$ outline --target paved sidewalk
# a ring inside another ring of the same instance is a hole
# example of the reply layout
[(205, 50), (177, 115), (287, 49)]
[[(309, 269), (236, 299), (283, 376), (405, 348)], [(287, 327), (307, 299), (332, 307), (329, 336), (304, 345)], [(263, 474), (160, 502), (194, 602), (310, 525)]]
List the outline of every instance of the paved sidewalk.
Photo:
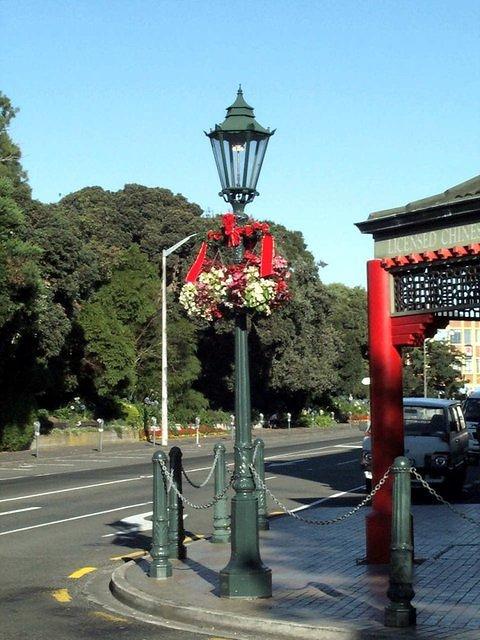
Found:
[[(387, 567), (371, 567), (355, 562), (364, 552), (365, 509), (341, 523), (322, 527), (304, 524), (286, 516), (272, 519), (270, 531), (261, 533), (261, 552), (264, 563), (272, 569), (274, 590), (272, 599), (254, 601), (219, 599), (218, 594), (218, 571), (226, 565), (230, 554), (230, 545), (211, 544), (207, 539), (188, 545), (188, 558), (185, 562), (173, 561), (173, 576), (164, 582), (147, 578), (148, 558), (126, 564), (113, 572), (111, 588), (117, 598), (137, 612), (147, 613), (170, 624), (225, 637), (266, 640), (288, 638), (322, 639), (399, 638), (477, 640), (480, 634), (480, 528), (467, 522), (441, 505), (415, 505), (413, 509), (416, 557), (425, 561), (415, 566), (415, 597), (413, 603), (417, 610), (417, 627), (404, 630), (384, 628), (383, 621), (388, 576)], [(307, 518), (328, 519), (345, 512), (345, 508), (319, 507), (301, 512)], [(457, 505), (458, 510), (480, 520), (479, 504)]]

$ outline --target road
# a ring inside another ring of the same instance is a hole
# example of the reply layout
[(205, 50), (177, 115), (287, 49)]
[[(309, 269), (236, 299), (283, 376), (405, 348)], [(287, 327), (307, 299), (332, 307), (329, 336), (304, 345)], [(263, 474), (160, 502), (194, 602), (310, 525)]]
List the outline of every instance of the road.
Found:
[[(126, 557), (139, 557), (150, 545), (149, 523), (143, 516), (152, 509), (151, 444), (113, 445), (101, 454), (93, 451), (52, 453), (36, 459), (29, 455), (19, 460), (0, 456), (0, 550), (2, 566), (0, 592), (1, 638), (5, 640), (81, 640), (90, 638), (144, 640), (158, 637), (158, 629), (109, 612), (86, 599), (83, 594), (85, 583), (95, 575), (107, 575)], [(331, 505), (351, 506), (363, 498), (363, 481), (358, 464), (361, 433), (348, 432), (326, 441), (319, 432), (311, 431), (306, 440), (294, 442), (296, 436), (277, 438), (270, 433), (266, 447), (266, 477), (268, 486), (289, 509), (302, 509), (313, 503)], [(182, 444), (185, 469), (197, 483), (204, 478), (212, 464), (214, 440), (203, 440), (201, 449), (190, 443)], [(196, 536), (210, 534), (212, 529), (212, 510), (195, 510), (186, 508), (185, 528)], [(213, 494), (212, 484), (197, 490), (184, 483), (184, 493), (191, 501), (202, 504), (209, 501)], [(163, 640), (195, 640), (206, 637), (188, 632), (162, 629)], [(226, 438), (228, 461), (232, 461), (230, 440)], [(270, 511), (278, 511), (278, 506), (269, 504)]]

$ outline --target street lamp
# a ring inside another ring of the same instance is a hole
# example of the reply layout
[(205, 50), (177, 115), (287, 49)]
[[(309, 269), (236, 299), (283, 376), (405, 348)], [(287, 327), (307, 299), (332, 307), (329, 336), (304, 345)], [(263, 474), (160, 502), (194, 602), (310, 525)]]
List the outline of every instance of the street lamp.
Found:
[[(220, 597), (268, 597), (272, 595), (271, 572), (261, 561), (259, 550), (257, 507), (254, 480), (250, 469), (253, 451), (251, 425), (247, 314), (239, 311), (235, 317), (235, 393), (234, 496), (232, 500), (231, 529), (231, 558), (226, 567), (220, 571)], [(269, 139), (275, 132), (264, 128), (255, 120), (253, 109), (245, 101), (240, 86), (235, 102), (228, 108), (225, 121), (206, 134), (210, 139), (222, 189), (219, 195), (229, 202), (240, 225), (244, 225), (248, 219), (243, 208), (257, 196), (256, 186)], [(241, 263), (243, 256), (243, 247), (241, 243), (235, 250), (234, 263)]]
[(162, 250), (162, 302), (161, 325), (161, 353), (162, 357), (161, 376), (161, 442), (162, 446), (168, 446), (168, 405), (167, 364), (167, 340), (166, 317), (166, 258), (175, 251), (192, 238), (199, 234), (193, 233), (178, 242), (169, 248)]

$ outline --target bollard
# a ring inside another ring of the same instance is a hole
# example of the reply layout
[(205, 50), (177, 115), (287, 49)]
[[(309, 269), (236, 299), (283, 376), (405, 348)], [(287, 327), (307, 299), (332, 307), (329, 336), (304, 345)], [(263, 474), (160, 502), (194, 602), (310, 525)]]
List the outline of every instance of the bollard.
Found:
[[(228, 514), (228, 499), (226, 494), (214, 504), (213, 511), (213, 534), (211, 539), (212, 543), (222, 543), (230, 541), (230, 518)], [(214, 495), (220, 495), (225, 489), (227, 471), (225, 457), (225, 446), (220, 443), (214, 446), (214, 454), (218, 457), (216, 467), (214, 473)]]
[(151, 417), (152, 438), (152, 444), (155, 448), (156, 444), (156, 436), (157, 422), (157, 418), (155, 417)]
[(411, 489), (410, 462), (405, 456), (395, 458), (392, 471), (394, 475), (393, 498), (392, 531), (390, 554), (390, 566), (389, 587), (387, 594), (391, 602), (385, 609), (385, 626), (392, 627), (408, 627), (416, 624), (416, 609), (412, 606), (411, 601), (415, 594), (412, 586), (413, 578), (413, 555), (411, 513)]
[(232, 413), (230, 416), (230, 424), (231, 438), (233, 442), (235, 438), (235, 417)]
[(264, 422), (265, 422), (264, 418), (264, 414), (262, 413), (259, 414), (259, 419), (261, 427), (262, 428), (264, 428)]
[[(169, 524), (169, 531), (168, 535), (169, 543), (169, 558), (185, 559), (187, 556), (184, 541), (185, 535), (183, 521), (183, 502), (177, 495), (173, 488), (171, 488), (168, 496), (169, 512), (168, 520)], [(170, 472), (173, 478), (173, 482), (178, 491), (182, 493), (182, 450), (177, 446), (173, 446), (169, 452), (170, 464)]]
[(195, 419), (196, 438), (196, 445), (197, 447), (201, 447), (200, 443), (199, 442), (199, 433), (200, 423), (200, 419), (201, 418), (197, 417)]
[(101, 454), (103, 451), (103, 438), (104, 424), (104, 420), (100, 418), (97, 419), (98, 427), (99, 440), (98, 443), (98, 450)]
[(33, 425), (34, 427), (35, 447), (35, 456), (38, 460), (39, 454), (39, 447), (40, 427), (41, 425), (39, 421), (34, 421)]
[(158, 451), (153, 454), (152, 460), (153, 466), (153, 486), (152, 545), (150, 553), (152, 560), (149, 571), (149, 577), (157, 579), (166, 579), (172, 575), (172, 566), (169, 560), (168, 545), (168, 509), (167, 486), (167, 479), (164, 474), (160, 465), (161, 460), (166, 468), (167, 456), (163, 451)]
[(291, 413), (289, 412), (287, 412), (287, 425), (289, 431), (291, 428)]
[[(257, 514), (258, 528), (260, 530), (269, 530), (269, 522), (267, 518), (267, 507), (266, 494), (265, 490), (258, 487), (255, 488), (255, 494), (257, 498), (258, 506)], [(254, 467), (262, 482), (265, 482), (264, 446), (263, 439), (257, 438), (253, 443), (256, 453), (254, 463)]]

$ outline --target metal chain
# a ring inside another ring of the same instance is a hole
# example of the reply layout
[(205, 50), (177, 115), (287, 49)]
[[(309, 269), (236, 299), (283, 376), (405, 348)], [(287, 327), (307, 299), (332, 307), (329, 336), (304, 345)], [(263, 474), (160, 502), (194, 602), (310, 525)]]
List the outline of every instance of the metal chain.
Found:
[(252, 456), (252, 464), (254, 464), (256, 456), (258, 452), (260, 445), (260, 444), (258, 441), (254, 448)]
[(387, 469), (382, 477), (369, 495), (364, 498), (358, 505), (348, 512), (333, 519), (327, 520), (320, 520), (303, 518), (287, 508), (283, 503), (278, 500), (262, 480), (253, 465), (251, 465), (250, 469), (261, 489), (265, 491), (278, 506), (288, 515), (298, 520), (308, 524), (321, 525), (326, 525), (335, 524), (344, 520), (353, 515), (368, 503), (379, 490), (386, 482), (391, 470), (390, 468)]
[(189, 484), (193, 487), (197, 489), (204, 487), (210, 480), (212, 476), (216, 466), (218, 460), (219, 454), (218, 449), (214, 458), (213, 464), (206, 478), (202, 483), (198, 484), (194, 483), (187, 474), (182, 464), (181, 470), (183, 475)]
[(192, 508), (197, 510), (208, 509), (225, 496), (227, 492), (233, 483), (234, 479), (234, 474), (233, 472), (228, 483), (222, 491), (214, 496), (211, 502), (199, 505), (191, 502), (179, 491), (174, 481), (173, 476), (167, 468), (164, 462), (160, 458), (159, 461), (163, 473), (168, 482), (167, 491), (168, 492), (172, 489), (180, 500)]
[(439, 502), (451, 510), (455, 514), (461, 518), (471, 523), (476, 525), (480, 525), (480, 521), (477, 520), (458, 510), (450, 503), (446, 500), (431, 487), (428, 483), (418, 472), (414, 467), (410, 468), (411, 473), (432, 496)]

